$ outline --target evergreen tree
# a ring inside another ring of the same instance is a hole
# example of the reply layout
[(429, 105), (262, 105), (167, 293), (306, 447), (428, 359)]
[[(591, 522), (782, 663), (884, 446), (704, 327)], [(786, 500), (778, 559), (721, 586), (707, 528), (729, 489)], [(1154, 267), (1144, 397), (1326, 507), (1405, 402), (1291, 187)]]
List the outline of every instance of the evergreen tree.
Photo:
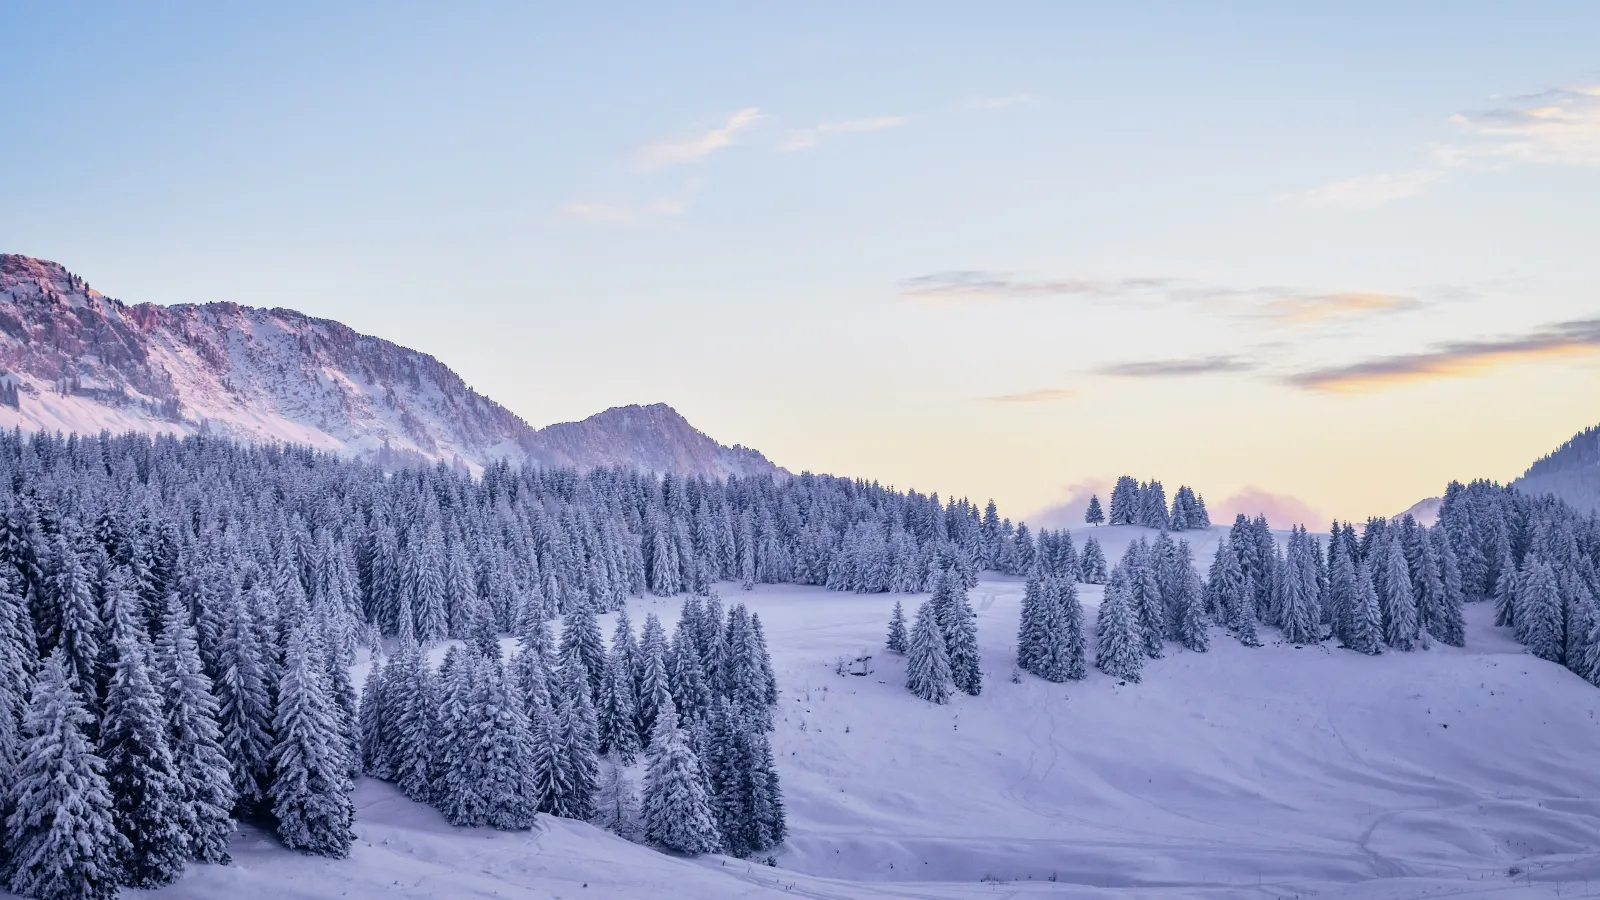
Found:
[(643, 746), (647, 746), (664, 700), (670, 700), (672, 695), (667, 662), (668, 648), (665, 634), (658, 617), (653, 612), (646, 617), (639, 650), (639, 669), (637, 693), (636, 726)]
[(631, 765), (640, 748), (631, 661), (627, 654), (618, 652), (614, 642), (606, 678), (602, 685), (598, 710), (598, 753), (613, 754), (626, 765)]
[(11, 892), (38, 900), (109, 900), (116, 897), (120, 861), (127, 858), (131, 846), (114, 825), (113, 799), (104, 776), (105, 762), (93, 753), (85, 732), (91, 721), (66, 663), (67, 650), (59, 648), (48, 657), (39, 673), (22, 727), (26, 739), (8, 800), (6, 882)]
[(1465, 645), (1465, 625), (1462, 607), (1463, 597), (1462, 579), (1457, 558), (1443, 529), (1436, 526), (1429, 530), (1428, 538), (1432, 543), (1433, 554), (1437, 560), (1440, 574), (1440, 593), (1436, 611), (1430, 618), (1428, 626), (1429, 632), (1434, 638), (1447, 645), (1461, 647)]
[(265, 799), (271, 740), (272, 705), (267, 683), (263, 655), (254, 621), (236, 591), (231, 595), (225, 619), (225, 629), (218, 650), (218, 676), (215, 684), (219, 706), (219, 722), (224, 752), (228, 758), (235, 795), (240, 806), (253, 808)]
[(653, 739), (650, 762), (644, 781), (643, 796), (645, 840), (668, 851), (692, 855), (713, 852), (721, 846), (721, 837), (718, 831), (700, 761), (686, 740), (683, 731), (674, 724), (665, 724), (677, 716), (663, 716)]
[(385, 716), (386, 708), (395, 702), (387, 697), (386, 667), (383, 660), (374, 654), (369, 672), (363, 687), (358, 714), (360, 723), (362, 773), (383, 780), (391, 780), (393, 776), (391, 753), (392, 738), (388, 731), (390, 724)]
[(129, 843), (129, 853), (118, 862), (121, 882), (131, 887), (152, 888), (172, 883), (182, 874), (188, 846), (182, 825), (187, 812), (187, 800), (168, 745), (161, 699), (150, 679), (147, 664), (150, 650), (137, 623), (129, 623), (128, 630), (116, 636), (114, 669), (106, 699), (99, 754), (105, 762), (106, 781), (113, 798), (113, 823)]
[(1099, 543), (1094, 537), (1086, 537), (1084, 548), (1080, 558), (1080, 568), (1079, 581), (1088, 584), (1105, 584), (1107, 577), (1107, 562)]
[(561, 797), (553, 814), (584, 820), (591, 818), (594, 811), (593, 802), (599, 779), (597, 744), (597, 726), (594, 709), (589, 699), (582, 669), (564, 665), (560, 674), (561, 706), (558, 715), (561, 739), (561, 748), (569, 781), (567, 793)]
[(272, 751), (274, 774), (270, 792), (280, 838), (291, 848), (334, 858), (346, 858), (351, 847), (354, 810), (343, 733), (332, 698), (328, 696), (320, 647), (312, 629), (301, 624), (291, 633), (279, 682), (274, 728), (278, 739)]
[(231, 861), (226, 848), (235, 826), (230, 814), (235, 798), (230, 766), (221, 744), (221, 734), (216, 721), (218, 705), (202, 665), (194, 629), (178, 596), (169, 595), (156, 648), (165, 694), (166, 736), (181, 787), (180, 795), (184, 806), (180, 821), (190, 855), (203, 862), (225, 864)]
[(950, 573), (945, 577), (949, 587), (945, 597), (945, 613), (940, 616), (946, 637), (946, 646), (952, 682), (956, 689), (973, 696), (981, 694), (982, 680), (976, 628), (976, 615), (970, 604), (965, 587), (954, 574)]
[(591, 699), (598, 696), (606, 667), (606, 651), (594, 614), (586, 602), (581, 602), (567, 615), (561, 638), (561, 658), (564, 665), (570, 660), (576, 660), (584, 672), (588, 695)]
[(908, 643), (908, 636), (902, 603), (897, 600), (894, 606), (888, 629), (886, 645), (887, 649), (896, 653), (903, 654), (907, 651)]
[(1516, 620), (1524, 636), (1522, 640), (1531, 654), (1553, 662), (1561, 662), (1565, 650), (1562, 629), (1562, 600), (1553, 568), (1543, 560), (1529, 557), (1519, 578), (1516, 608)]
[(1086, 511), (1085, 518), (1086, 523), (1097, 527), (1105, 521), (1105, 516), (1097, 495), (1092, 495)]
[(1192, 554), (1187, 541), (1178, 541), (1176, 550), (1175, 575), (1171, 583), (1169, 603), (1174, 610), (1175, 621), (1174, 636), (1185, 648), (1195, 652), (1206, 652), (1209, 648), (1208, 618), (1205, 611), (1204, 590), (1192, 560)]
[(1130, 546), (1123, 559), (1122, 566), (1127, 577), (1130, 603), (1138, 621), (1142, 645), (1146, 654), (1152, 658), (1162, 658), (1163, 644), (1167, 630), (1166, 607), (1160, 589), (1160, 581), (1150, 548), (1142, 541)]
[[(1048, 652), (1047, 639), (1050, 611), (1050, 606), (1045, 597), (1044, 579), (1036, 568), (1025, 583), (1021, 605), (1017, 649), (1017, 664), (1020, 669), (1041, 676), (1046, 667), (1045, 657)], [(896, 611), (898, 615), (900, 609), (897, 603)]]
[(58, 535), (55, 543), (47, 589), (49, 615), (43, 619), (46, 628), (41, 635), (41, 652), (62, 649), (69, 677), (91, 711), (97, 708), (96, 668), (101, 652), (99, 636), (102, 631), (100, 618), (92, 595), (89, 576), (67, 534)]
[(1096, 667), (1110, 676), (1133, 682), (1139, 682), (1145, 652), (1143, 640), (1143, 632), (1132, 604), (1126, 571), (1120, 566), (1112, 573), (1099, 609), (1096, 627)]
[(430, 771), (434, 749), (434, 731), (439, 702), (435, 676), (429, 669), (422, 649), (414, 643), (401, 649), (386, 666), (384, 701), (385, 734), (392, 780), (408, 798), (421, 802), (430, 802), (434, 785)]
[(614, 756), (606, 759), (602, 764), (601, 784), (596, 803), (597, 809), (594, 823), (627, 840), (638, 841), (642, 836), (641, 812), (639, 798), (630, 781), (624, 764)]
[(1384, 645), (1384, 633), (1382, 611), (1370, 572), (1364, 561), (1357, 568), (1354, 575), (1350, 604), (1346, 611), (1343, 642), (1345, 647), (1363, 653), (1374, 655), (1381, 653)]
[(939, 626), (932, 600), (923, 603), (916, 614), (907, 655), (907, 687), (915, 695), (934, 704), (948, 703), (953, 688), (951, 670), (944, 635)]
[(1386, 548), (1380, 598), (1384, 621), (1384, 640), (1387, 645), (1401, 651), (1412, 651), (1417, 627), (1417, 611), (1410, 581), (1410, 576), (1400, 539), (1388, 539)]

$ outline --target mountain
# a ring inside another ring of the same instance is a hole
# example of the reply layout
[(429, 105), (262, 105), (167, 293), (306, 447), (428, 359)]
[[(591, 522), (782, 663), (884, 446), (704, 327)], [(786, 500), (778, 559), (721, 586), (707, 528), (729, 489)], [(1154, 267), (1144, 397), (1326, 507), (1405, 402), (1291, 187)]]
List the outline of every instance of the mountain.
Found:
[(1393, 521), (1400, 521), (1407, 515), (1411, 515), (1419, 524), (1425, 527), (1432, 527), (1438, 520), (1442, 504), (1442, 497), (1427, 497), (1417, 502), (1407, 509), (1393, 517)]
[(86, 433), (134, 431), (179, 434), (210, 433), (253, 442), (293, 442), (393, 466), (444, 462), (476, 471), (498, 460), (576, 467), (622, 466), (651, 471), (710, 476), (788, 474), (755, 450), (718, 444), (665, 404), (613, 408), (581, 421), (535, 429), (514, 413), (471, 388), (435, 357), (357, 332), (341, 323), (282, 308), (260, 309), (223, 302), (194, 305), (127, 304), (104, 295), (55, 262), (0, 253), (0, 427)]
[(1549, 454), (1534, 462), (1521, 477), (1512, 482), (1512, 486), (1526, 493), (1556, 496), (1582, 512), (1600, 512), (1600, 424), (1586, 429)]

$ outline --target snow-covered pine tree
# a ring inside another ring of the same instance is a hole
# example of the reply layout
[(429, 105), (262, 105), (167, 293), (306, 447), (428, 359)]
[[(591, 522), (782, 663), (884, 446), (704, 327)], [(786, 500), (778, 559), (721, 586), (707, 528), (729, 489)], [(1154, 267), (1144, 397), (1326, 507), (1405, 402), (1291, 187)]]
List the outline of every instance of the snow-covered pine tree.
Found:
[(1429, 632), (1434, 638), (1447, 645), (1461, 647), (1465, 645), (1465, 625), (1462, 607), (1463, 597), (1462, 579), (1456, 554), (1452, 548), (1448, 536), (1442, 528), (1436, 526), (1428, 530), (1428, 539), (1439, 568), (1441, 592), (1436, 613), (1429, 621)]
[(1382, 653), (1384, 645), (1382, 608), (1367, 564), (1363, 562), (1358, 565), (1354, 578), (1353, 594), (1347, 614), (1343, 644), (1347, 648), (1371, 655)]
[(1330, 551), (1328, 600), (1329, 606), (1328, 617), (1331, 622), (1335, 636), (1342, 644), (1349, 645), (1351, 641), (1351, 620), (1359, 604), (1356, 569), (1349, 552), (1343, 541), (1335, 540), (1330, 543)]
[[(1037, 567), (1026, 579), (1021, 603), (1017, 644), (1017, 665), (1021, 670), (1044, 677), (1045, 664), (1048, 619), (1050, 612), (1044, 593), (1044, 579)], [(895, 611), (900, 612), (898, 603)]]
[(721, 847), (721, 837), (718, 831), (701, 763), (686, 739), (683, 730), (670, 721), (677, 718), (674, 713), (661, 717), (652, 741), (652, 749), (643, 787), (644, 833), (646, 841), (668, 851), (690, 855), (712, 852)]
[(113, 800), (113, 823), (130, 844), (128, 854), (117, 861), (120, 882), (133, 887), (153, 888), (172, 883), (182, 874), (187, 853), (187, 840), (182, 826), (187, 810), (186, 797), (168, 744), (161, 698), (150, 679), (147, 662), (152, 652), (139, 624), (130, 620), (115, 638), (113, 673), (108, 689), (101, 728), (99, 756), (105, 761), (105, 778)]
[(907, 687), (915, 696), (936, 704), (948, 703), (953, 687), (950, 664), (944, 634), (939, 625), (933, 600), (924, 602), (916, 614), (907, 655)]
[(343, 733), (332, 698), (328, 696), (322, 659), (323, 652), (314, 629), (302, 624), (291, 631), (279, 684), (274, 729), (277, 739), (271, 755), (274, 771), (270, 792), (279, 837), (291, 848), (334, 858), (347, 857), (353, 840), (352, 827), (354, 812)]
[(1117, 479), (1110, 498), (1109, 525), (1127, 525), (1136, 524), (1138, 516), (1138, 502), (1139, 486), (1137, 480), (1124, 474)]
[(1093, 526), (1100, 526), (1105, 520), (1105, 515), (1103, 511), (1097, 495), (1092, 495), (1085, 514), (1085, 522)]
[(973, 696), (980, 695), (982, 687), (982, 677), (976, 626), (976, 614), (969, 603), (966, 587), (952, 574), (948, 580), (946, 639), (952, 683), (956, 689)]
[(1145, 654), (1143, 631), (1133, 604), (1127, 573), (1120, 564), (1110, 575), (1099, 610), (1096, 626), (1096, 667), (1110, 676), (1133, 682), (1139, 682)]
[(1302, 529), (1296, 528), (1291, 531), (1284, 569), (1279, 585), (1277, 608), (1285, 640), (1295, 644), (1315, 643), (1321, 640), (1320, 612), (1317, 603), (1313, 548), (1308, 535)]
[(387, 698), (386, 666), (383, 659), (374, 654), (363, 688), (358, 714), (360, 723), (362, 773), (383, 780), (391, 780), (394, 775), (390, 756), (392, 738), (388, 732), (390, 724), (385, 717), (386, 707), (395, 702)]
[(597, 794), (595, 824), (629, 841), (639, 841), (642, 837), (642, 814), (638, 795), (629, 778), (626, 766), (614, 756), (609, 756), (602, 762), (600, 790)]
[(102, 626), (91, 589), (90, 579), (68, 533), (64, 532), (57, 535), (51, 556), (46, 591), (48, 599), (44, 605), (50, 612), (41, 620), (45, 627), (40, 634), (40, 652), (48, 652), (62, 648), (69, 677), (91, 711), (97, 708), (96, 668), (101, 652), (99, 637)]
[(181, 787), (184, 808), (180, 821), (190, 856), (203, 862), (225, 864), (231, 861), (227, 849), (235, 825), (230, 814), (235, 798), (230, 766), (221, 745), (221, 736), (216, 720), (218, 706), (203, 668), (193, 626), (188, 622), (187, 611), (175, 593), (168, 596), (161, 634), (156, 643), (158, 663), (165, 692), (166, 734)]
[(647, 745), (664, 698), (672, 697), (667, 665), (668, 647), (664, 630), (659, 619), (653, 612), (646, 617), (638, 654), (636, 726), (642, 747)]
[(1080, 569), (1079, 580), (1085, 584), (1102, 585), (1106, 583), (1107, 577), (1107, 562), (1100, 544), (1092, 535), (1085, 539), (1084, 547), (1080, 559)]
[(908, 646), (908, 637), (904, 612), (902, 603), (898, 599), (894, 605), (888, 629), (886, 644), (887, 649), (896, 653), (904, 654)]
[(1146, 654), (1152, 658), (1162, 658), (1163, 645), (1167, 630), (1166, 609), (1160, 590), (1160, 581), (1151, 549), (1147, 543), (1142, 540), (1130, 545), (1120, 564), (1126, 575), (1129, 589), (1128, 599), (1138, 622), (1142, 645)]
[(1561, 662), (1565, 650), (1563, 630), (1563, 604), (1557, 579), (1551, 564), (1530, 554), (1519, 576), (1515, 617), (1529, 653), (1552, 662)]
[(1412, 591), (1409, 571), (1401, 542), (1396, 538), (1387, 539), (1384, 562), (1384, 575), (1379, 598), (1384, 620), (1384, 641), (1387, 646), (1403, 651), (1412, 651), (1416, 632), (1417, 610)]
[(563, 665), (575, 658), (584, 671), (588, 695), (591, 699), (597, 696), (605, 673), (606, 665), (606, 650), (593, 612), (584, 600), (578, 603), (567, 615), (562, 633), (560, 651)]
[(272, 746), (272, 702), (266, 677), (266, 662), (252, 615), (239, 592), (233, 591), (227, 597), (228, 607), (223, 617), (224, 629), (218, 649), (218, 675), (215, 684), (219, 706), (218, 722), (222, 735), (222, 746), (228, 759), (237, 803), (249, 812), (265, 802), (270, 750)]
[(50, 654), (39, 674), (22, 728), (26, 739), (8, 800), (6, 882), (12, 892), (37, 900), (113, 900), (117, 895), (119, 861), (128, 857), (130, 845), (113, 824), (113, 800), (103, 773), (106, 764), (93, 752), (85, 733), (91, 721), (66, 662), (68, 650), (58, 649)]
[(1177, 541), (1174, 557), (1174, 573), (1169, 601), (1174, 610), (1175, 621), (1174, 638), (1186, 648), (1195, 652), (1206, 652), (1209, 648), (1208, 616), (1205, 609), (1204, 590), (1193, 562), (1192, 552), (1187, 541)]
[(597, 711), (598, 739), (598, 752), (603, 755), (613, 754), (626, 765), (631, 765), (640, 750), (636, 707), (634, 703), (634, 689), (632, 660), (625, 646), (620, 653), (614, 641), (605, 679), (602, 684)]
[(564, 664), (558, 678), (561, 700), (558, 716), (564, 765), (569, 780), (567, 793), (559, 799), (559, 806), (552, 813), (580, 820), (590, 819), (594, 811), (594, 796), (598, 787), (599, 767), (597, 728), (594, 708), (590, 702), (582, 669)]

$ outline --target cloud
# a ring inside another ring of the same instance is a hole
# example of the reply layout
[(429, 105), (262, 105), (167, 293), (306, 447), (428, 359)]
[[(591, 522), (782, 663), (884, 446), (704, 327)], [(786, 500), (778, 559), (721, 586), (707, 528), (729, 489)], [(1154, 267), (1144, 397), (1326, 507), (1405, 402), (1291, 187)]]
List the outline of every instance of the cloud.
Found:
[(1326, 321), (1416, 309), (1426, 305), (1419, 298), (1400, 294), (1370, 291), (1349, 291), (1336, 293), (1285, 295), (1265, 304), (1264, 312), (1289, 324), (1304, 325), (1321, 323)]
[(1052, 387), (1017, 393), (984, 397), (989, 402), (1012, 404), (1027, 404), (1059, 402), (1074, 399), (1079, 396), (1079, 392), (1073, 389), (1061, 387)]
[(1476, 113), (1456, 114), (1450, 121), (1476, 135), (1490, 139), (1488, 146), (1479, 150), (1489, 156), (1516, 162), (1589, 166), (1600, 166), (1600, 84), (1545, 91), (1513, 99), (1508, 105)]
[(1169, 278), (1133, 278), (1106, 280), (1077, 279), (1029, 280), (1018, 279), (1010, 274), (977, 270), (956, 270), (935, 273), (902, 280), (899, 286), (900, 296), (941, 304), (956, 304), (1019, 298), (1062, 297), (1109, 298), (1139, 293), (1147, 294), (1175, 283)]
[(1012, 108), (1037, 102), (1040, 98), (1034, 93), (1018, 93), (1010, 95), (978, 98), (969, 104), (970, 108), (982, 110), (994, 110)]
[(1417, 381), (1467, 377), (1500, 367), (1538, 360), (1600, 354), (1600, 318), (1562, 322), (1525, 334), (1501, 338), (1443, 343), (1421, 352), (1376, 358), (1344, 366), (1316, 369), (1291, 375), (1285, 379), (1291, 385), (1311, 390), (1330, 392), (1358, 392), (1379, 390)]
[(1234, 373), (1254, 370), (1258, 366), (1254, 362), (1234, 356), (1212, 356), (1180, 359), (1122, 363), (1103, 366), (1095, 370), (1096, 374), (1137, 378), (1179, 377)]
[(792, 130), (777, 148), (781, 153), (814, 148), (823, 138), (834, 135), (878, 131), (906, 125), (910, 120), (905, 116), (886, 116), (880, 117), (821, 124), (812, 127)]
[(1507, 100), (1503, 105), (1483, 111), (1451, 115), (1448, 120), (1461, 134), (1465, 141), (1430, 148), (1431, 165), (1407, 171), (1353, 177), (1280, 197), (1312, 206), (1352, 209), (1370, 208), (1417, 195), (1448, 180), (1454, 170), (1490, 170), (1516, 164), (1600, 166), (1600, 84), (1548, 90)]
[(1318, 525), (1330, 519), (1303, 501), (1291, 495), (1275, 493), (1252, 485), (1247, 485), (1234, 494), (1219, 502), (1206, 502), (1213, 525), (1228, 525), (1241, 513), (1252, 518), (1258, 514), (1265, 515), (1272, 526), (1281, 529), (1297, 524)]
[(1424, 169), (1406, 172), (1353, 177), (1314, 188), (1295, 194), (1284, 195), (1283, 199), (1297, 200), (1307, 206), (1349, 209), (1364, 209), (1379, 206), (1392, 201), (1420, 195), (1428, 188), (1445, 180), (1445, 171)]
[(1101, 497), (1103, 506), (1108, 500), (1112, 479), (1104, 477), (1090, 477), (1062, 489), (1063, 499), (1029, 515), (1026, 520), (1034, 528), (1061, 528), (1080, 527), (1085, 525), (1084, 516), (1090, 498), (1097, 495)]
[(642, 205), (622, 205), (588, 202), (569, 203), (560, 208), (560, 213), (564, 216), (594, 225), (632, 225), (650, 219), (682, 215), (688, 209), (686, 201), (669, 198), (658, 198)]
[(644, 171), (652, 171), (670, 166), (696, 162), (715, 151), (732, 145), (736, 134), (757, 122), (762, 116), (756, 107), (741, 109), (732, 115), (723, 126), (695, 136), (660, 141), (645, 146), (637, 152), (635, 162), (638, 168)]

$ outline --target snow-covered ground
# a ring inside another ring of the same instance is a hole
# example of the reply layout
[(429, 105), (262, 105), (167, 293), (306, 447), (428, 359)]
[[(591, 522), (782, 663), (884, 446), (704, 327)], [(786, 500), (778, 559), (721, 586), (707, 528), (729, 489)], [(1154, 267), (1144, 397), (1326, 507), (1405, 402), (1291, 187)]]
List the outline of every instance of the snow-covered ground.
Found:
[[(164, 897), (383, 897), (629, 898), (1162, 896), (1167, 897), (1569, 897), (1600, 896), (1600, 692), (1563, 668), (1534, 659), (1494, 628), (1484, 605), (1468, 607), (1469, 647), (1366, 658), (1331, 646), (1294, 647), (1263, 628), (1264, 647), (1248, 650), (1216, 630), (1211, 654), (1194, 654), (1169, 644), (1166, 658), (1148, 662), (1141, 684), (1121, 684), (1094, 671), (1084, 682), (1053, 685), (1028, 676), (1011, 682), (1022, 583), (1014, 579), (987, 578), (973, 591), (986, 679), (983, 694), (932, 707), (904, 691), (902, 659), (881, 650), (885, 626), (897, 598), (912, 612), (920, 596), (840, 594), (800, 587), (721, 588), (726, 602), (745, 601), (763, 620), (782, 691), (774, 743), (790, 816), (790, 839), (772, 867), (716, 857), (682, 861), (627, 843), (586, 825), (548, 818), (531, 834), (452, 829), (431, 809), (406, 801), (387, 785), (366, 781), (358, 788), (358, 840), (352, 860), (334, 862), (291, 854), (257, 831), (241, 833), (232, 867), (196, 867)], [(647, 597), (629, 607), (637, 627), (652, 610), (671, 628), (679, 603)], [(1112, 561), (1142, 528), (1103, 528), (1097, 530)], [(867, 676), (835, 675), (836, 660), (872, 653), (877, 671)], [(1197, 562), (1204, 568), (1221, 528), (1197, 538)], [(1086, 607), (1097, 605), (1101, 589), (1079, 586)]]

